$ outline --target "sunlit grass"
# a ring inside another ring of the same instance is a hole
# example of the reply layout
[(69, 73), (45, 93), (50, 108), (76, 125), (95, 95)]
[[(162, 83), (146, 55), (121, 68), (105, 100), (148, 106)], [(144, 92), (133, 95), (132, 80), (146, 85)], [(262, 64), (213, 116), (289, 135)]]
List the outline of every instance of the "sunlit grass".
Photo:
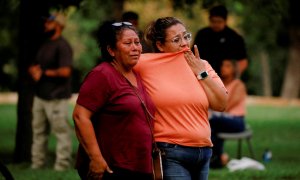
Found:
[[(300, 158), (299, 154), (300, 150), (300, 145), (299, 141), (300, 137), (300, 107), (293, 107), (249, 106), (247, 107), (248, 113), (246, 120), (254, 131), (254, 135), (252, 139), (252, 143), (255, 151), (256, 160), (261, 161), (263, 152), (267, 148), (271, 149), (274, 157), (270, 163), (265, 164), (266, 171), (249, 170), (234, 172), (229, 172), (227, 168), (224, 168), (220, 170), (211, 170), (210, 172), (209, 179), (213, 180), (226, 179), (234, 179), (238, 180), (243, 179), (300, 179)], [(55, 153), (55, 139), (52, 135), (49, 142), (49, 156), (47, 166), (45, 169), (39, 170), (33, 170), (29, 169), (30, 163), (14, 164), (12, 162), (12, 156), (14, 147), (16, 124), (16, 105), (0, 105), (0, 159), (6, 159), (5, 163), (13, 175), (16, 180), (53, 179), (67, 179), (74, 180), (79, 179), (77, 173), (73, 168), (65, 172), (57, 172), (52, 169)], [(224, 148), (231, 158), (235, 158), (237, 149), (237, 141), (227, 141)], [(75, 157), (77, 145), (77, 141), (75, 135), (73, 134), (74, 157)], [(244, 142), (242, 156), (249, 156), (249, 152)], [(73, 107), (70, 105), (70, 113)], [(70, 116), (70, 122), (72, 122)]]

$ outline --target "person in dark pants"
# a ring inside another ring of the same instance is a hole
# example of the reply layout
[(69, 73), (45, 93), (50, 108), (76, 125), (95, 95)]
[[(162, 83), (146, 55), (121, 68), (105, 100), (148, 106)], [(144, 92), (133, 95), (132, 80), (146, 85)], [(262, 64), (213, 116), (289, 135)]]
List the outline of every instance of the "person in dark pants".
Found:
[(239, 34), (229, 27), (227, 25), (227, 18), (228, 12), (225, 6), (219, 5), (210, 9), (209, 14), (209, 26), (202, 29), (197, 32), (194, 43), (198, 46), (199, 52), (202, 58), (208, 61), (216, 72), (220, 75), (220, 70), (221, 64), (223, 59), (229, 59), (236, 60), (238, 63), (239, 76), (247, 69), (248, 63), (246, 49), (245, 44), (243, 38)]
[(224, 112), (211, 111), (209, 121), (211, 128), (212, 136), (211, 136), (213, 144), (213, 155), (211, 159), (210, 168), (220, 168), (224, 166), (228, 161), (228, 157), (226, 153), (225, 154), (223, 149), (224, 145), (224, 140), (217, 137), (217, 134), (222, 132), (229, 133), (234, 133), (241, 132), (245, 130), (245, 122), (244, 117), (246, 113), (246, 98), (247, 94), (245, 85), (241, 80), (237, 78), (237, 65), (235, 61), (226, 59), (222, 63), (221, 68), (221, 72), (220, 76), (228, 92), (228, 102), (227, 107)]

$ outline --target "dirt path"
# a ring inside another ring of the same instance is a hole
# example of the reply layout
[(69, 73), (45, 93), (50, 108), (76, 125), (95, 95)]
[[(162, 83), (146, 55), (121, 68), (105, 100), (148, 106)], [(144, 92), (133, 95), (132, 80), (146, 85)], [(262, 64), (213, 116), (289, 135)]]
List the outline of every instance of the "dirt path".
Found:
[[(263, 105), (282, 106), (296, 106), (300, 107), (300, 99), (286, 99), (275, 97), (271, 97), (253, 96), (248, 96), (247, 99), (247, 105)], [(4, 103), (12, 104), (16, 104), (18, 99), (17, 93), (0, 93), (0, 104), (6, 104)], [(75, 103), (77, 98), (77, 94), (73, 94), (71, 99), (70, 102), (70, 103), (74, 104)]]

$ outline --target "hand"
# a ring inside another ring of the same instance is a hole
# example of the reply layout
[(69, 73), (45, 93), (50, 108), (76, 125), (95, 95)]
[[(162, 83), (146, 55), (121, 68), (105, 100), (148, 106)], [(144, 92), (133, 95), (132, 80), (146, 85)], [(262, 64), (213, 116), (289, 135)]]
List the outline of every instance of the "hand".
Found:
[(196, 75), (197, 75), (201, 72), (206, 70), (205, 68), (205, 64), (200, 58), (199, 52), (197, 47), (198, 46), (194, 45), (195, 56), (192, 51), (188, 51), (184, 53), (184, 55), (186, 59), (187, 62), (194, 73)]
[(29, 67), (29, 72), (32, 77), (35, 82), (36, 80), (36, 82), (40, 80), (41, 77), (43, 72), (40, 66), (41, 65), (34, 65)]
[(102, 179), (105, 172), (106, 170), (109, 173), (113, 173), (113, 172), (108, 166), (105, 160), (92, 160), (89, 165), (89, 171), (87, 175), (87, 179), (92, 180), (100, 180)]

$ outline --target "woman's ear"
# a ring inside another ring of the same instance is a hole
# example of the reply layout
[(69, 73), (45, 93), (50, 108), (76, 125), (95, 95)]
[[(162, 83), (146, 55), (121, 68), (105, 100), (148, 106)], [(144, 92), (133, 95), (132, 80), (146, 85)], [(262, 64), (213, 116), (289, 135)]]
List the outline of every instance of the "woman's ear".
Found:
[(115, 55), (115, 53), (110, 46), (107, 46), (107, 50), (112, 57), (116, 56)]
[(164, 52), (163, 44), (159, 41), (156, 41), (156, 47), (157, 47), (159, 51)]

